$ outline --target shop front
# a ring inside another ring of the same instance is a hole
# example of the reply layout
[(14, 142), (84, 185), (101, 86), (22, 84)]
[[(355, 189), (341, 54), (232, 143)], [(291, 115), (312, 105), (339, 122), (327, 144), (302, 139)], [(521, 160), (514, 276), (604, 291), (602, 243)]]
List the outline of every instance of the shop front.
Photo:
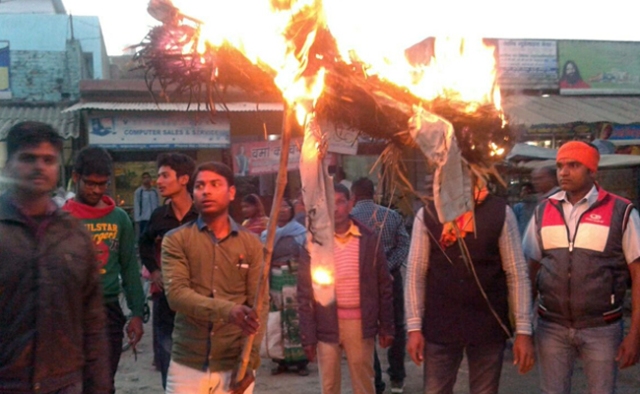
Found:
[(103, 147), (110, 152), (114, 160), (114, 170), (111, 193), (119, 206), (128, 209), (132, 208), (135, 190), (142, 184), (142, 173), (149, 173), (154, 180), (157, 172), (156, 161), (158, 155), (165, 152), (180, 152), (188, 155), (198, 162), (210, 160), (220, 160), (223, 156), (222, 151), (230, 147), (230, 120), (223, 116), (210, 117), (209, 113), (190, 111), (157, 111), (97, 110), (93, 109), (86, 112), (83, 118), (88, 145)]

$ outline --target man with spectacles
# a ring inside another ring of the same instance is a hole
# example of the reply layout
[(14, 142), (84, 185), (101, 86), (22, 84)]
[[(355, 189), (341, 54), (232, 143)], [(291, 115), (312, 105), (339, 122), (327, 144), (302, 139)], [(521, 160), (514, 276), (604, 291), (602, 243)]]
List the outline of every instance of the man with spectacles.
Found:
[(107, 151), (101, 148), (89, 146), (80, 151), (74, 165), (72, 176), (77, 188), (75, 198), (67, 201), (63, 208), (77, 218), (81, 220), (93, 238), (94, 245), (99, 262), (102, 281), (104, 306), (107, 317), (107, 332), (110, 350), (110, 369), (112, 381), (116, 372), (122, 350), (124, 325), (126, 320), (119, 303), (118, 296), (123, 289), (128, 307), (133, 314), (127, 329), (130, 344), (134, 349), (143, 334), (142, 314), (145, 300), (140, 278), (140, 267), (136, 259), (135, 248), (135, 235), (132, 223), (127, 213), (116, 205), (113, 199), (106, 195), (112, 173), (112, 161)]

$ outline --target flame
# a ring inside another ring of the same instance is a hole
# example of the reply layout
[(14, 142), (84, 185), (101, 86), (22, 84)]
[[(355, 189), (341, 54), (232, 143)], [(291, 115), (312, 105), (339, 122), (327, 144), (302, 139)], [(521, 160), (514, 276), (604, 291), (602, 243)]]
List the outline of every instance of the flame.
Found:
[(492, 142), (489, 145), (491, 152), (490, 150), (490, 155), (493, 156), (501, 156), (505, 153), (505, 149)]
[(316, 267), (312, 273), (312, 281), (316, 284), (322, 286), (327, 286), (332, 285), (334, 281), (333, 274), (328, 268), (324, 267)]
[[(325, 69), (309, 72), (310, 49), (320, 28), (328, 28), (336, 41), (342, 60), (348, 63), (364, 64), (366, 75), (376, 76), (407, 89), (415, 95), (426, 100), (431, 100), (437, 97), (446, 97), (466, 104), (466, 111), (473, 111), (480, 105), (492, 103), (500, 110), (500, 92), (496, 85), (496, 65), (493, 47), (487, 46), (479, 39), (448, 38), (436, 40), (433, 55), (420, 64), (411, 63), (407, 58), (404, 45), (398, 45), (397, 36), (408, 29), (407, 23), (399, 19), (398, 26), (380, 24), (388, 19), (383, 16), (390, 11), (382, 6), (373, 6), (368, 2), (329, 0), (238, 0), (230, 1), (212, 0), (205, 2), (193, 0), (173, 0), (174, 4), (183, 14), (196, 17), (204, 23), (200, 28), (200, 37), (215, 48), (227, 42), (239, 50), (254, 64), (265, 65), (276, 73), (275, 81), (286, 101), (296, 109), (298, 121), (303, 122), (322, 92)], [(295, 35), (289, 40), (289, 28), (302, 20), (312, 27), (302, 37)], [(378, 15), (370, 15), (372, 8)], [(411, 6), (419, 7), (415, 0)], [(388, 36), (393, 31), (393, 40)], [(198, 44), (199, 54), (202, 47)], [(356, 19), (356, 15), (364, 16)]]

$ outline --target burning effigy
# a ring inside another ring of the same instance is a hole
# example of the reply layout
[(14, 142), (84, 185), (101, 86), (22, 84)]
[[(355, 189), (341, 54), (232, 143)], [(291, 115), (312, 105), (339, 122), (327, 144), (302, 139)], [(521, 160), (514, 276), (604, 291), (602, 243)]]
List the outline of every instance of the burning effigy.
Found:
[[(482, 40), (446, 39), (433, 41), (433, 55), (413, 60), (404, 49), (382, 54), (378, 43), (361, 37), (335, 20), (349, 15), (341, 1), (303, 0), (228, 1), (150, 0), (148, 11), (163, 24), (154, 27), (138, 46), (135, 59), (139, 67), (145, 69), (148, 86), (160, 85), (164, 100), (175, 94), (187, 95), (193, 103), (204, 103), (211, 112), (222, 102), (222, 93), (229, 86), (237, 87), (257, 96), (266, 95), (283, 99), (286, 104), (282, 152), (286, 152), (293, 121), (304, 129), (300, 168), (304, 201), (307, 212), (308, 245), (316, 300), (324, 304), (334, 301), (333, 276), (333, 183), (322, 160), (327, 150), (327, 134), (320, 124), (331, 124), (341, 130), (353, 130), (388, 142), (389, 161), (386, 167), (394, 167), (393, 158), (399, 158), (399, 147), (416, 146), (434, 169), (434, 200), (438, 218), (443, 223), (454, 222), (457, 217), (473, 209), (471, 174), (475, 173), (480, 179), (496, 173), (493, 166), (511, 145), (511, 133), (500, 106), (500, 91), (496, 84), (494, 48), (487, 47)], [(279, 176), (274, 207), (279, 206), (286, 182), (286, 165)], [(399, 170), (397, 181), (411, 187)], [(271, 221), (268, 234), (275, 233), (275, 220)], [(266, 251), (270, 253), (270, 241), (268, 235)]]

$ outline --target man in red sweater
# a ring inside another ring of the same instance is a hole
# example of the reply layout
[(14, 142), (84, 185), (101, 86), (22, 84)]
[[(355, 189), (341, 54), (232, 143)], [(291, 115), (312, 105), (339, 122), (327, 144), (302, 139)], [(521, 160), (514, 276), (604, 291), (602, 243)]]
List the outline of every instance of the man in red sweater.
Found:
[(111, 178), (112, 170), (112, 161), (107, 151), (101, 148), (89, 146), (80, 151), (75, 162), (72, 176), (77, 188), (75, 199), (67, 201), (63, 208), (77, 218), (81, 220), (93, 238), (94, 245), (100, 262), (104, 304), (107, 317), (107, 333), (110, 346), (110, 370), (112, 379), (114, 379), (122, 350), (124, 327), (126, 320), (119, 302), (119, 296), (123, 289), (132, 316), (127, 327), (130, 346), (135, 347), (143, 335), (143, 326), (142, 317), (145, 300), (140, 277), (140, 268), (135, 255), (135, 235), (132, 223), (127, 213), (115, 205), (114, 201), (105, 194)]

